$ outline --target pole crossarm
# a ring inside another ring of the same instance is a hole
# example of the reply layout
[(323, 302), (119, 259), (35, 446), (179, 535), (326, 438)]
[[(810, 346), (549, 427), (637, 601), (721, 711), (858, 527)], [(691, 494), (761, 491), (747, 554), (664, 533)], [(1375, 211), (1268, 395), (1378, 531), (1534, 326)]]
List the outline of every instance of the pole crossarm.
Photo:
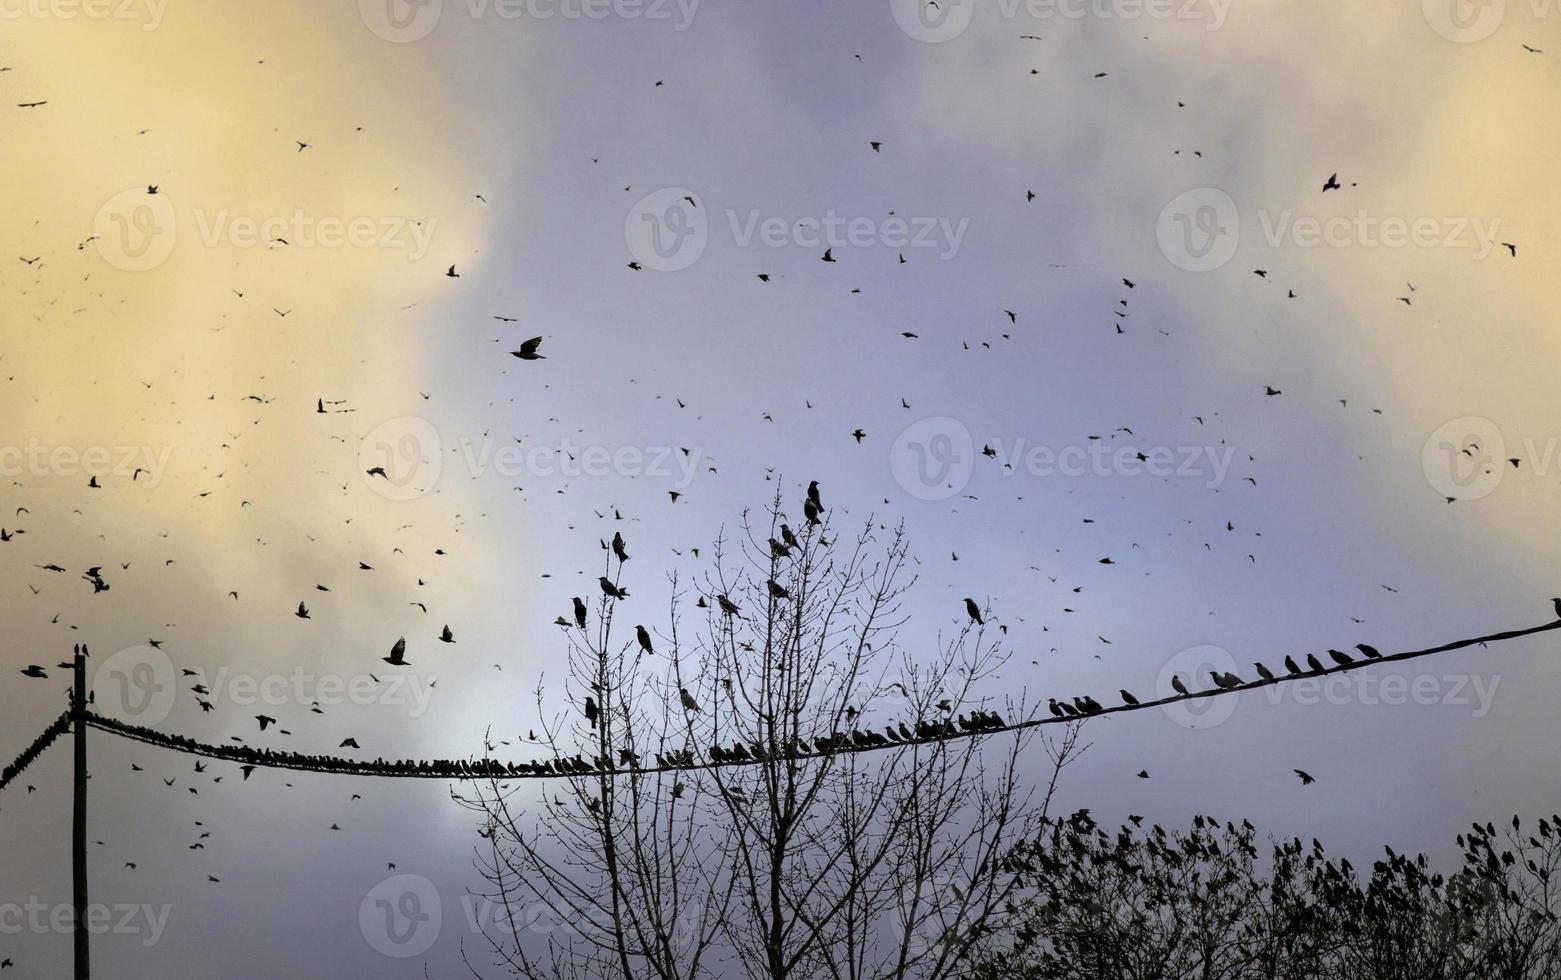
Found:
[[(161, 748), (248, 766), (362, 776), (451, 780), (507, 780), (560, 778), (569, 776), (649, 774), (760, 765), (767, 761), (761, 757), (702, 759), (685, 753), (683, 763), (649, 766), (594, 763), (560, 757), (542, 762), (507, 763), (489, 759), (366, 761), (250, 747), (213, 745), (108, 718), (86, 711), (86, 724), (108, 733)], [(1021, 731), (1052, 725), (1063, 725), (1097, 717), (1151, 709), (1176, 703), (1227, 696), (1271, 686), (1322, 677), (1561, 630), (1561, 619), (1535, 627), (1501, 632), (1394, 654), (1259, 680), (1108, 707), (1074, 716), (1030, 718), (1011, 723), (984, 722), (965, 730), (946, 719), (918, 724), (912, 739), (888, 740), (877, 734), (872, 742), (852, 739), (863, 733), (833, 734), (807, 747), (793, 746), (785, 752), (792, 758), (821, 758)], [(0, 778), (0, 789), (9, 783), (56, 738), (68, 729), (73, 719), (69, 713), (54, 721)]]

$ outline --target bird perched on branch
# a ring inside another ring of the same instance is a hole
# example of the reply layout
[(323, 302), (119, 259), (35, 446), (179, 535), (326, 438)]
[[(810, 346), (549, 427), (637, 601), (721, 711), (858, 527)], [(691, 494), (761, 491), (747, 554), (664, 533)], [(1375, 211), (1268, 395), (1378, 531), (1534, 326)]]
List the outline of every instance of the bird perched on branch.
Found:
[(587, 720), (593, 729), (598, 728), (599, 709), (593, 697), (586, 695), (584, 703), (584, 714)]
[(680, 687), (680, 698), (683, 708), (687, 711), (691, 711), (697, 713), (701, 711), (699, 704), (685, 687)]
[(979, 607), (975, 601), (971, 598), (967, 597), (964, 601), (966, 610), (971, 621), (978, 625), (984, 625), (984, 620)]
[(613, 599), (625, 599), (629, 597), (629, 592), (625, 589), (621, 589), (605, 576), (599, 576), (599, 585), (604, 594)]
[(576, 624), (579, 628), (584, 629), (586, 625), (587, 617), (587, 612), (586, 605), (580, 597), (574, 597), (572, 601), (573, 603), (573, 610)]

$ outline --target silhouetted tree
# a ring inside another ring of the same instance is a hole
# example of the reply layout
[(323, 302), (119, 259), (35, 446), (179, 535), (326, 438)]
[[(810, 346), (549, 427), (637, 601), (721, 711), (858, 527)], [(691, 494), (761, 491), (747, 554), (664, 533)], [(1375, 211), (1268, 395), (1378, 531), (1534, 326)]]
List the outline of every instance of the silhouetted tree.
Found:
[[(484, 872), (506, 914), (504, 933), (488, 936), (505, 968), (524, 977), (942, 978), (967, 973), (984, 943), (1009, 920), (1015, 880), (1002, 858), (1038, 832), (1059, 773), (1080, 751), (1076, 724), (1055, 738), (984, 731), (1026, 711), (1022, 696), (999, 703), (981, 695), (1005, 661), (993, 616), (966, 622), (946, 638), (908, 633), (905, 594), (912, 584), (904, 531), (865, 524), (852, 539), (838, 541), (826, 520), (789, 522), (777, 498), (758, 527), (744, 515), (737, 543), (723, 536), (697, 589), (698, 626), (690, 640), (680, 619), (688, 598), (674, 576), (669, 621), (647, 651), (639, 640), (614, 638), (619, 599), (603, 597), (586, 629), (564, 617), (571, 650), (569, 708), (542, 727), (538, 740), (569, 774), (535, 798), (537, 784), (491, 780), (470, 804), (484, 814)], [(523, 917), (537, 906), (568, 926), (545, 936), (524, 934)], [(1020, 773), (1020, 754), (1038, 742), (1051, 760), (1037, 781)], [(606, 574), (614, 589), (627, 587), (622, 560), (608, 557)], [(583, 714), (587, 695), (595, 705), (595, 724)]]
[(1551, 883), (1561, 863), (1561, 816), (1542, 820), (1526, 835), (1515, 817), (1509, 831), (1477, 826), (1458, 840), (1465, 853), (1462, 867), (1448, 875), (1432, 872), (1424, 855), (1411, 858), (1388, 850), (1364, 877), (1347, 860), (1327, 858), (1321, 843), (1293, 840), (1273, 844), (1269, 866), (1260, 869), (1254, 827), (1196, 817), (1187, 833), (1128, 828), (1108, 834), (1084, 811), (1054, 823), (1010, 854), (1009, 867), (1023, 880), (1022, 923), (1003, 936), (973, 973), (975, 980), (1068, 978), (1241, 980), (1278, 977), (1335, 980), (1540, 980), (1561, 975), (1561, 897)]

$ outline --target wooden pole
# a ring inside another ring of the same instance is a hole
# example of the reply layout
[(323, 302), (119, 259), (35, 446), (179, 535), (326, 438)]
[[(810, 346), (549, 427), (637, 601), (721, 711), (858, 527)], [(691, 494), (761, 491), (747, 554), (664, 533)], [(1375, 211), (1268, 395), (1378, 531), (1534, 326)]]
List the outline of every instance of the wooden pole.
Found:
[(86, 712), (88, 700), (86, 676), (86, 647), (77, 645), (74, 661), (74, 685), (71, 705), (74, 729), (74, 774), (72, 859), (73, 887), (74, 975), (77, 980), (89, 980), (89, 935), (84, 921), (88, 905), (87, 855), (86, 846), (87, 798)]

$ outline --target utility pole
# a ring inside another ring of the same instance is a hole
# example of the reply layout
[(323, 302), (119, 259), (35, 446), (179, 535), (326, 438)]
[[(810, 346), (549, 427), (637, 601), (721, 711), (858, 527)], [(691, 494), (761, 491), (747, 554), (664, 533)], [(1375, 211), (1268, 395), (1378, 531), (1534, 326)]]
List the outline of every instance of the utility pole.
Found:
[(87, 854), (86, 845), (87, 797), (86, 715), (88, 699), (86, 676), (86, 647), (77, 645), (73, 664), (74, 678), (71, 711), (74, 729), (74, 775), (72, 855), (73, 887), (74, 975), (77, 980), (89, 980), (89, 936), (85, 922), (88, 904)]

